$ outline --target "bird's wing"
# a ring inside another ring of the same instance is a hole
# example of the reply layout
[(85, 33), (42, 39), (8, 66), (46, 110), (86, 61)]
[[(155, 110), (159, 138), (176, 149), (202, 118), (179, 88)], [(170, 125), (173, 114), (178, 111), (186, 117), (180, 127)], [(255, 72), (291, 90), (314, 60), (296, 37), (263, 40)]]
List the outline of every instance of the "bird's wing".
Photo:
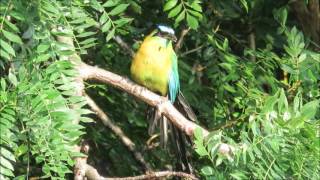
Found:
[(169, 98), (172, 104), (175, 100), (179, 91), (180, 87), (179, 76), (178, 72), (177, 57), (173, 50), (172, 52), (171, 59), (172, 63), (171, 72), (170, 70), (168, 86), (169, 92)]

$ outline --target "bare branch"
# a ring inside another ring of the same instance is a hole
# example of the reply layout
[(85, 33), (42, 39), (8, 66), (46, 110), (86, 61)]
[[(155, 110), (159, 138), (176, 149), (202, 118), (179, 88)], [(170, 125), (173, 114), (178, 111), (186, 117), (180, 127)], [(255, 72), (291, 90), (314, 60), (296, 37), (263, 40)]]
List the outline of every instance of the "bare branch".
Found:
[[(256, 50), (256, 41), (254, 29), (253, 30), (252, 24), (249, 24), (249, 30), (250, 32), (248, 36), (248, 41), (250, 49), (254, 51)], [(253, 61), (256, 61), (256, 59), (255, 55), (250, 55), (250, 59)]]
[(190, 30), (190, 28), (188, 28), (183, 30), (182, 30), (181, 34), (177, 43), (174, 49), (175, 49), (175, 52), (178, 52), (180, 49), (182, 45), (184, 38)]
[(204, 46), (205, 45), (200, 45), (202, 46), (199, 46), (195, 48), (182, 53), (181, 54), (180, 56), (182, 57), (197, 51), (203, 48)]
[(147, 179), (162, 178), (177, 177), (181, 177), (193, 180), (199, 180), (195, 176), (187, 173), (181, 172), (167, 171), (153, 172), (149, 174), (142, 175), (131, 177), (125, 177), (121, 178), (117, 177), (113, 178), (107, 178), (100, 175), (95, 168), (87, 164), (84, 166), (86, 177), (90, 180), (142, 180)]
[(101, 120), (105, 126), (106, 126), (112, 130), (114, 134), (118, 136), (121, 140), (124, 145), (132, 152), (135, 158), (143, 168), (145, 172), (146, 171), (152, 171), (151, 166), (144, 160), (143, 156), (140, 152), (136, 150), (136, 146), (135, 145), (131, 140), (131, 139), (126, 136), (120, 127), (113, 123), (107, 115), (108, 114), (104, 113), (100, 107), (86, 94), (85, 95), (86, 100), (87, 98), (87, 102), (88, 104), (91, 108)]
[(135, 54), (134, 52), (126, 42), (122, 40), (123, 39), (119, 36), (115, 36), (114, 39), (123, 49), (127, 51), (127, 53), (131, 56), (129, 57), (133, 58)]

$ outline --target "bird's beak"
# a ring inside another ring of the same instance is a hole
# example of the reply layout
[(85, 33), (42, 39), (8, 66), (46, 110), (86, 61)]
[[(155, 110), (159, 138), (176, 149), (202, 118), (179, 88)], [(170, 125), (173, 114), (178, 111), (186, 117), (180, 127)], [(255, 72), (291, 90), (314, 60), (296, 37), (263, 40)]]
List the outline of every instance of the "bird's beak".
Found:
[(177, 37), (174, 35), (170, 35), (170, 39), (174, 42), (178, 41), (177, 40)]
[(168, 33), (167, 38), (174, 42), (177, 42), (177, 37), (173, 34), (169, 34)]

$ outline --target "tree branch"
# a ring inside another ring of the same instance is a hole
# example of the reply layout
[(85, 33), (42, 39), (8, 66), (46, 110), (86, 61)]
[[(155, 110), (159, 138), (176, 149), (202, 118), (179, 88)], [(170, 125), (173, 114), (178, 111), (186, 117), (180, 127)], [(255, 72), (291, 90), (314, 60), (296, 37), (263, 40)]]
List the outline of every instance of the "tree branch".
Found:
[(118, 45), (119, 44), (124, 50), (127, 50), (127, 53), (131, 56), (129, 57), (133, 58), (135, 54), (134, 52), (126, 42), (122, 40), (123, 39), (119, 36), (115, 36), (114, 39)]
[(185, 28), (187, 29), (182, 30), (181, 34), (177, 43), (174, 49), (176, 53), (179, 51), (182, 45), (184, 38), (190, 30), (190, 28)]
[(125, 177), (121, 178), (117, 177), (113, 178), (107, 178), (100, 175), (95, 168), (87, 164), (84, 164), (86, 165), (82, 168), (86, 170), (85, 171), (86, 177), (90, 180), (142, 180), (147, 179), (162, 178), (177, 177), (181, 177), (194, 180), (198, 180), (198, 178), (197, 178), (193, 175), (182, 172), (164, 171), (157, 172), (153, 172), (149, 174), (142, 175), (131, 177)]
[(203, 48), (204, 46), (205, 45), (201, 45), (195, 48), (182, 53), (181, 54), (180, 56), (182, 57), (197, 51)]
[(160, 112), (165, 116), (178, 128), (183, 132), (192, 137), (196, 128), (200, 128), (206, 137), (209, 133), (207, 130), (188, 120), (170, 103), (167, 99), (152, 92), (145, 88), (134, 83), (130, 80), (108, 71), (82, 63), (82, 64), (78, 66), (78, 70), (83, 80), (89, 80), (87, 79), (96, 80), (105, 83), (110, 84), (117, 88), (121, 89), (131, 94), (150, 105), (158, 107)]
[(84, 95), (86, 99), (88, 104), (98, 117), (100, 118), (104, 125), (111, 129), (116, 136), (117, 134), (118, 138), (120, 138), (122, 142), (133, 154), (135, 158), (143, 168), (144, 170), (149, 172), (152, 171), (151, 166), (144, 160), (143, 156), (140, 152), (136, 150), (136, 146), (135, 145), (131, 140), (131, 139), (126, 136), (119, 126), (115, 125), (110, 119), (92, 99), (86, 94)]
[(305, 34), (309, 35), (314, 42), (319, 45), (320, 43), (320, 11), (319, 0), (309, 0), (307, 4), (304, 0), (295, 0), (290, 2), (290, 5), (294, 12), (300, 24), (302, 29)]
[[(249, 31), (248, 40), (249, 46), (252, 51), (255, 51), (256, 49), (256, 42), (255, 33), (252, 25), (251, 23), (247, 26), (249, 26)], [(256, 61), (256, 59), (255, 55), (251, 54), (253, 55), (250, 55), (250, 59), (253, 61)]]

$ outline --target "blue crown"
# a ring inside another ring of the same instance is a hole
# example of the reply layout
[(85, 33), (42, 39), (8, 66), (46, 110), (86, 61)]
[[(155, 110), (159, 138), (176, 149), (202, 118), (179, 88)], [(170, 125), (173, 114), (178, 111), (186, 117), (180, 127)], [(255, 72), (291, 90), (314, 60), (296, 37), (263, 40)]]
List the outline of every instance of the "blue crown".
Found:
[(166, 32), (167, 33), (175, 35), (173, 34), (175, 34), (174, 30), (170, 27), (163, 25), (156, 25), (158, 29), (162, 32)]

